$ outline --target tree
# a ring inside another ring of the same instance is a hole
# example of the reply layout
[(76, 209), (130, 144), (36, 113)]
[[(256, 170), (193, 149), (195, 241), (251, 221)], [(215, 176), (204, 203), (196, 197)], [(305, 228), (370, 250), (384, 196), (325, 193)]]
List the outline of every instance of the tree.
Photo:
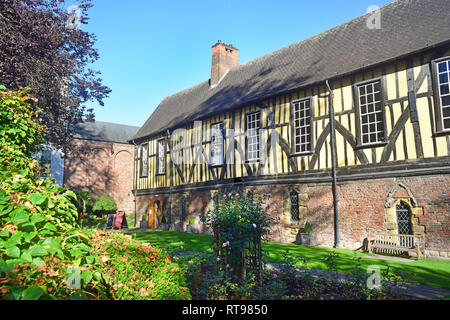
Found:
[(73, 12), (65, 10), (66, 0), (0, 0), (0, 84), (5, 85), (8, 89), (15, 90), (24, 87), (31, 87), (30, 94), (38, 99), (38, 103), (34, 105), (35, 109), (40, 110), (39, 122), (47, 127), (46, 140), (57, 147), (65, 147), (72, 134), (71, 124), (92, 120), (94, 116), (92, 109), (87, 109), (85, 105), (87, 101), (96, 101), (103, 106), (103, 101), (109, 94), (111, 90), (102, 84), (101, 73), (88, 67), (100, 57), (94, 46), (96, 39), (95, 35), (84, 31), (78, 28), (78, 24), (86, 24), (88, 20), (87, 11), (92, 5), (90, 0), (78, 0), (77, 10)]

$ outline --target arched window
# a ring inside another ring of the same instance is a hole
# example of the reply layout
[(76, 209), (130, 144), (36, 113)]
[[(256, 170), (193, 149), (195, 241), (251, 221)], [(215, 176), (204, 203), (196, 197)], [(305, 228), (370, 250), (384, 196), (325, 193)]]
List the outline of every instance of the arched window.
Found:
[(411, 220), (411, 213), (410, 208), (406, 205), (404, 203), (400, 202), (396, 207), (397, 225), (398, 230), (398, 234), (409, 235), (413, 234), (412, 233)]
[(297, 192), (293, 191), (290, 194), (290, 220), (293, 221), (297, 222), (300, 221), (299, 206), (299, 196)]

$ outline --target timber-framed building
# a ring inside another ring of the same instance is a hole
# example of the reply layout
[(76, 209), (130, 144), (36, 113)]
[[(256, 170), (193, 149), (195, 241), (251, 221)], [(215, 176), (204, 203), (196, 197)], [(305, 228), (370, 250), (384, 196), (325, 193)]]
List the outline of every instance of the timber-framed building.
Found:
[[(450, 23), (447, 0), (399, 0), (334, 28), (241, 65), (238, 61), (238, 49), (219, 41), (212, 48), (212, 66), (210, 79), (182, 92), (166, 97), (131, 140), (136, 145), (134, 167), (134, 191), (137, 197), (138, 218), (159, 211), (159, 219), (173, 230), (184, 231), (212, 206), (214, 193), (222, 188), (239, 185), (262, 194), (272, 194), (270, 211), (277, 222), (272, 227), (271, 240), (281, 242), (295, 242), (299, 232), (307, 220), (317, 235), (319, 245), (332, 247), (339, 239), (339, 246), (354, 249), (360, 247), (365, 239), (379, 232), (408, 234), (425, 233), (427, 254), (450, 257)], [(333, 197), (333, 171), (336, 177), (336, 198)], [(208, 232), (200, 225), (199, 232)]]

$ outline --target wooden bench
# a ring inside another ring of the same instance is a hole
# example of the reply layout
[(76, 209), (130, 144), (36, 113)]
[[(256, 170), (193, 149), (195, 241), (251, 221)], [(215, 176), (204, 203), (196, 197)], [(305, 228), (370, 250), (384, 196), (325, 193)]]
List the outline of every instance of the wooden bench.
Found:
[(398, 255), (404, 252), (416, 252), (418, 258), (425, 257), (425, 237), (423, 233), (415, 233), (414, 235), (388, 234), (382, 233), (375, 236), (375, 238), (369, 239), (368, 244), (368, 251), (371, 253), (375, 253)]

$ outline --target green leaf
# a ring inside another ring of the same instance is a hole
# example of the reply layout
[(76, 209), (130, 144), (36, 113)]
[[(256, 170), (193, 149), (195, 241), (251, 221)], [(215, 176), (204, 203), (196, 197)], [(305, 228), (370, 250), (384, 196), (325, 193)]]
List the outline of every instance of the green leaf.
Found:
[(27, 250), (26, 250), (22, 252), (21, 258), (25, 261), (29, 263), (32, 263), (33, 262), (33, 258), (32, 257)]
[(30, 195), (29, 194), (28, 198), (32, 203), (34, 205), (40, 205), (44, 203), (47, 200), (48, 196), (47, 194), (39, 193), (34, 193)]
[(27, 212), (24, 209), (20, 208), (15, 210), (10, 214), (11, 221), (16, 225), (18, 225), (29, 221), (29, 216)]
[(33, 286), (26, 289), (22, 292), (21, 298), (24, 300), (38, 300), (44, 293), (45, 292), (41, 287), (37, 286)]
[(4, 244), (4, 246), (8, 248), (9, 247), (13, 247), (17, 245), (22, 243), (22, 233), (20, 232), (15, 232)]
[(87, 256), (86, 259), (87, 264), (92, 264), (94, 261), (94, 257), (92, 256)]
[(33, 258), (32, 265), (37, 267), (41, 267), (40, 266), (45, 264), (45, 262), (39, 257), (35, 257), (37, 258)]
[(42, 215), (35, 213), (31, 216), (31, 223), (35, 224), (46, 220)]
[(11, 257), (18, 258), (20, 255), (20, 249), (18, 247), (14, 246), (14, 247), (7, 248), (5, 251), (6, 255), (10, 256)]
[(7, 228), (4, 228), (4, 229), (0, 231), (0, 237), (7, 237), (9, 236), (9, 232)]
[(44, 229), (50, 230), (53, 231), (57, 231), (57, 229), (55, 225), (49, 222), (44, 225)]
[(82, 271), (81, 278), (82, 280), (85, 287), (88, 283), (89, 284), (93, 277), (93, 273), (91, 271), (87, 270), (83, 272)]
[(48, 251), (45, 249), (40, 245), (35, 245), (28, 251), (30, 255), (34, 256), (32, 257), (40, 256), (44, 256), (48, 255)]
[(24, 238), (25, 242), (30, 242), (37, 236), (37, 232), (33, 231), (33, 232), (24, 233)]

